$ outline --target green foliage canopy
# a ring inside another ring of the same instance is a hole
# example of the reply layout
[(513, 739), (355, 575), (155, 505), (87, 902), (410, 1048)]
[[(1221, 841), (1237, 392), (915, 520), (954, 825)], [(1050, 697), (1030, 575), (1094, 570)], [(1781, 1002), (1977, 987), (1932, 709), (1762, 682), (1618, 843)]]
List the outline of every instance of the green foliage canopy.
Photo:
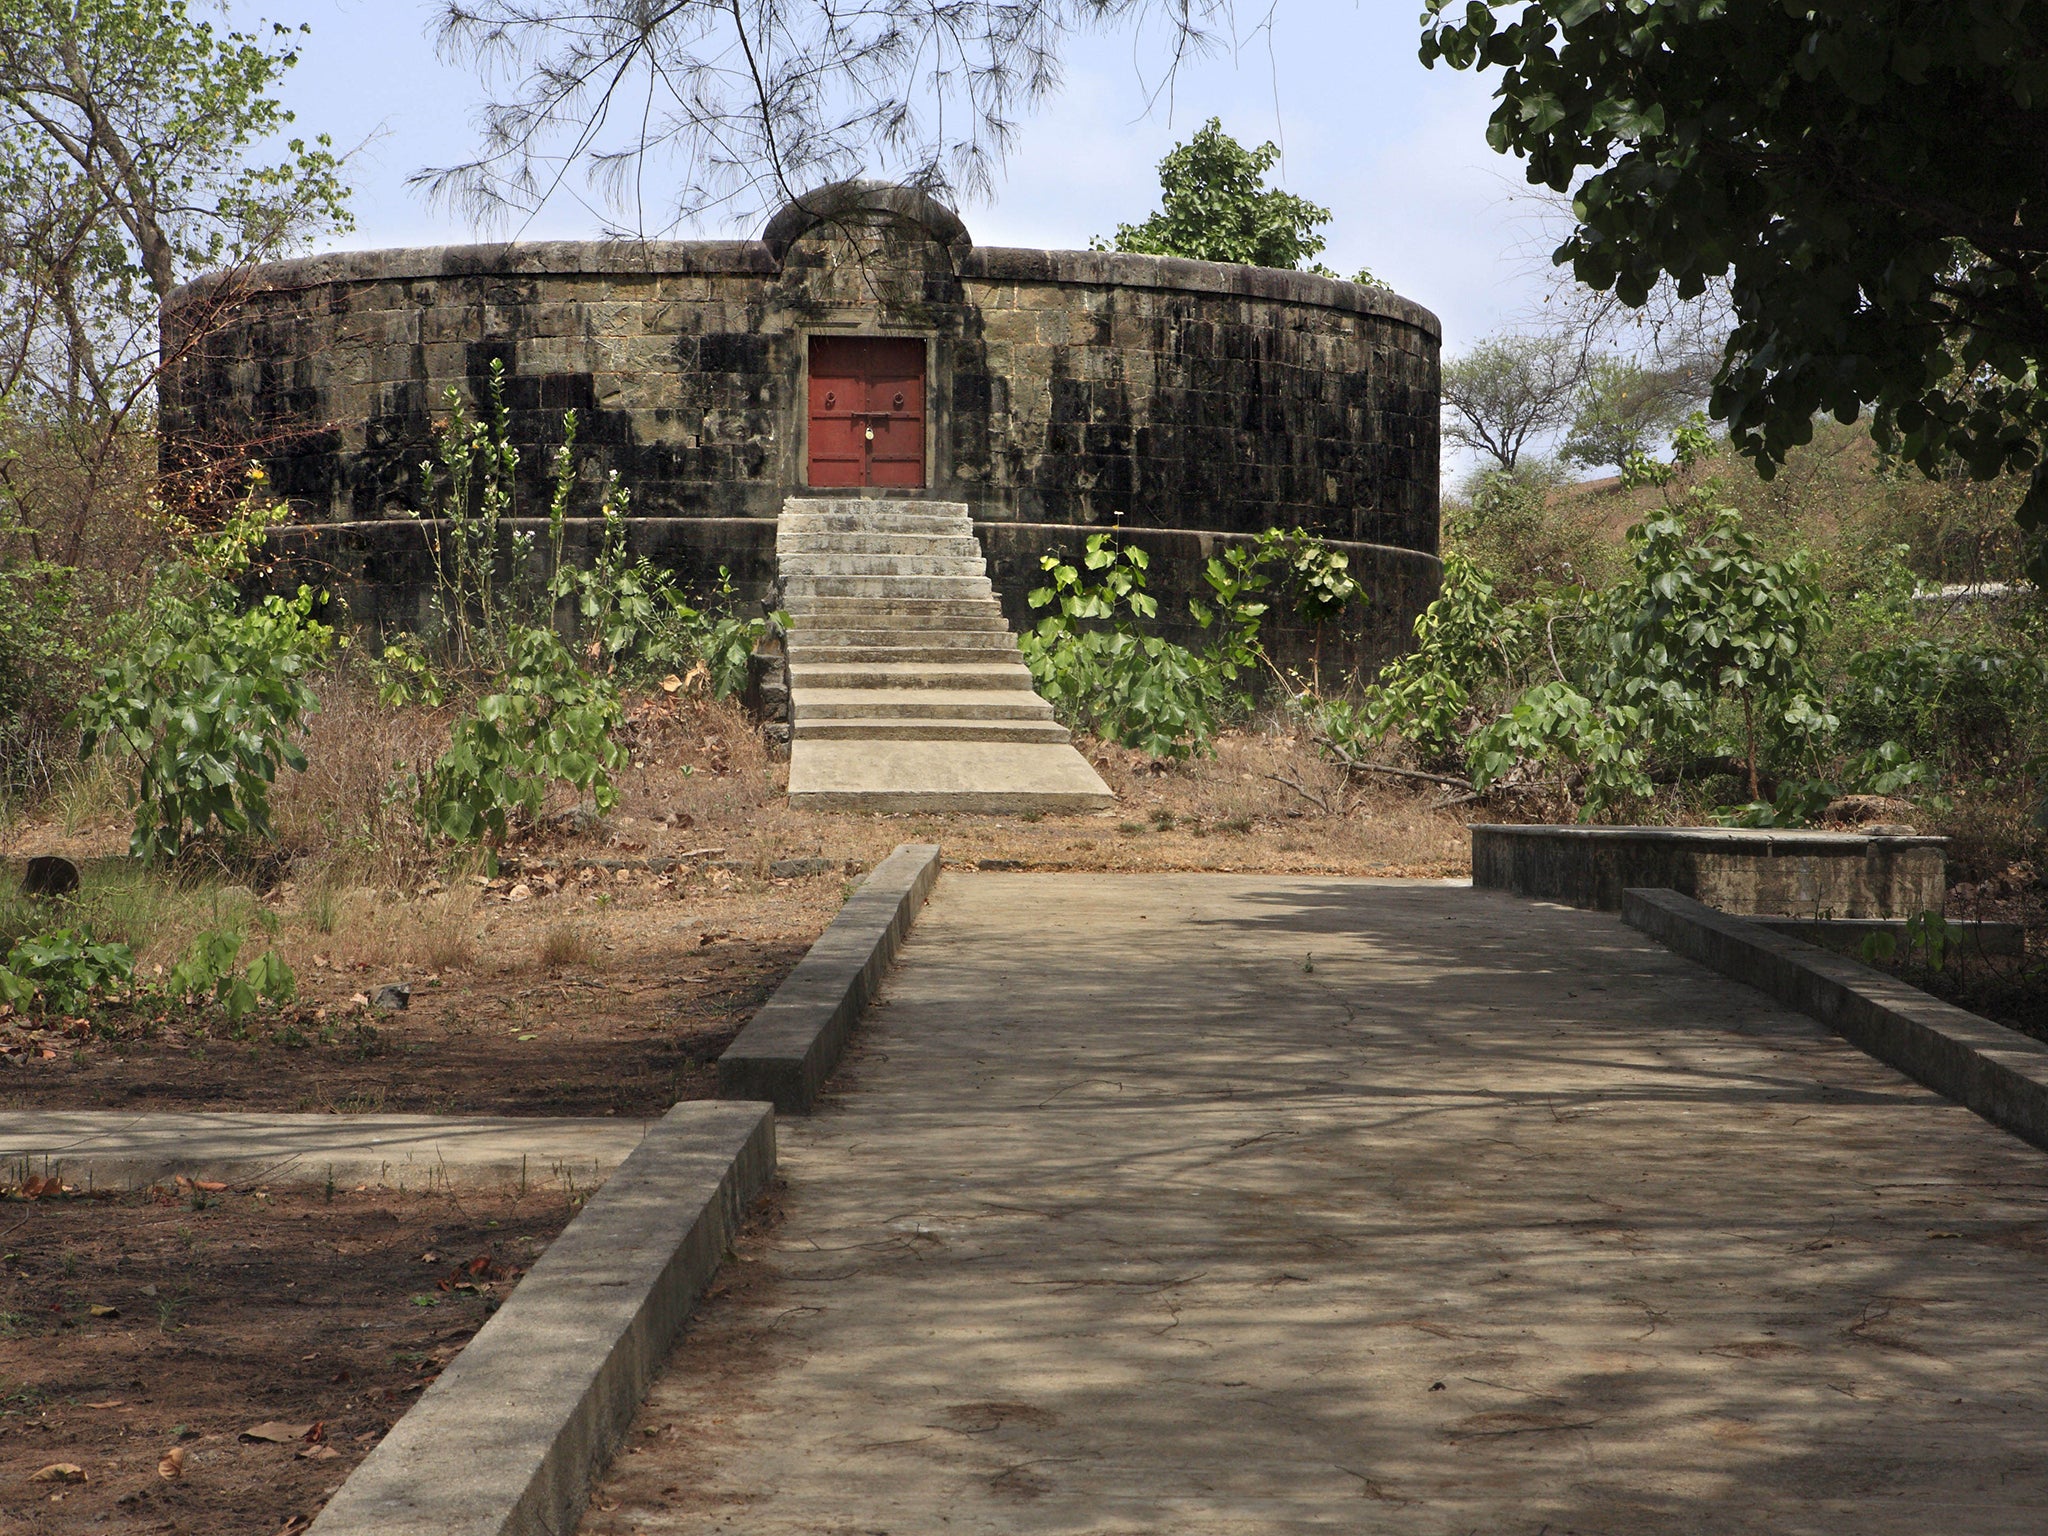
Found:
[(1687, 297), (1728, 274), (1735, 317), (1711, 407), (1766, 476), (1811, 435), (1819, 411), (1850, 421), (1869, 404), (1880, 438), (1928, 472), (1957, 457), (1979, 478), (2034, 469), (2021, 521), (2048, 524), (2048, 396), (2039, 377), (2048, 352), (2048, 34), (2048, 9), (2019, 0), (1809, 0), (1800, 4), (1733, 4), (1728, 0), (1534, 0), (1515, 6), (1428, 0), (1420, 53), (1427, 64), (1502, 71), (1488, 138), (1496, 150), (1525, 157), (1530, 182), (1573, 193), (1577, 227), (1555, 255), (1585, 284), (1639, 306), (1666, 277)]
[(1317, 230), (1332, 219), (1330, 210), (1266, 184), (1266, 174), (1279, 158), (1279, 149), (1269, 141), (1249, 150), (1224, 131), (1219, 118), (1212, 118), (1185, 144), (1177, 146), (1159, 162), (1162, 207), (1139, 225), (1118, 225), (1115, 250), (1294, 270), (1319, 253), (1327, 243)]

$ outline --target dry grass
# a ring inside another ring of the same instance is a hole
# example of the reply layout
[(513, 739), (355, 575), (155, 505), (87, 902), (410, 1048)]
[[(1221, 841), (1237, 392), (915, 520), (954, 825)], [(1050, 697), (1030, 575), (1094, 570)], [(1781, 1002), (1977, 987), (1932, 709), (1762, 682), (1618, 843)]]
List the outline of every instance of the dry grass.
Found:
[(367, 689), (338, 673), (316, 684), (323, 708), (312, 718), (304, 748), (309, 765), (303, 774), (284, 774), (274, 793), (273, 820), (280, 842), (301, 870), (318, 865), (335, 879), (405, 889), (421, 884), (444, 860), (424, 836), (412, 814), (411, 787), (447, 746), (450, 710), (383, 709)]
[(552, 970), (568, 967), (588, 967), (595, 963), (597, 952), (597, 938), (589, 925), (579, 921), (551, 922), (542, 932), (537, 948), (538, 961), (543, 967)]
[(1225, 733), (1214, 757), (1181, 764), (1156, 763), (1118, 746), (1084, 739), (1078, 742), (1119, 798), (1106, 815), (878, 815), (801, 810), (787, 802), (787, 765), (771, 762), (742, 710), (729, 702), (660, 700), (636, 705), (630, 735), (634, 765), (621, 779), (622, 802), (609, 824), (614, 848), (674, 856), (702, 849), (750, 864), (814, 854), (869, 865), (904, 840), (937, 841), (951, 864), (1002, 861), (1028, 868), (1128, 870), (1173, 869), (1456, 876), (1469, 870), (1468, 838), (1459, 812), (1431, 810), (1440, 792), (1382, 783), (1352, 784), (1303, 737), (1281, 728)]
[(454, 887), (407, 899), (397, 890), (321, 884), (303, 893), (290, 884), (279, 889), (273, 900), (290, 915), (279, 938), (287, 960), (300, 967), (315, 954), (338, 968), (424, 970), (438, 973), (472, 965), (477, 955), (478, 899), (476, 887), (466, 880)]

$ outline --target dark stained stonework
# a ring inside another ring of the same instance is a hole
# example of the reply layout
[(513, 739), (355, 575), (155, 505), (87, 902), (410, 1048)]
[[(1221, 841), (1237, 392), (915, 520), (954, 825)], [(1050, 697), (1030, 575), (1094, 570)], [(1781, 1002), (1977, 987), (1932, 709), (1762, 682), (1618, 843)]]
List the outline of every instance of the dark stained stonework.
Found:
[[(1397, 634), (1434, 583), (1437, 530), (1439, 325), (1428, 312), (1389, 293), (1307, 274), (1124, 254), (974, 248), (956, 216), (907, 189), (858, 184), (821, 190), (775, 218), (762, 241), (498, 245), (330, 255), (267, 266), (233, 280), (205, 278), (168, 300), (167, 431), (251, 446), (304, 524), (330, 526), (326, 554), (388, 543), (372, 529), (343, 538), (339, 527), (385, 521), (419, 504), (420, 470), (450, 387), (476, 398), (494, 359), (504, 365), (527, 512), (545, 510), (541, 479), (567, 409), (579, 413), (579, 454), (592, 498), (605, 470), (618, 470), (638, 519), (772, 520), (786, 495), (804, 490), (807, 337), (870, 333), (924, 338), (928, 348), (927, 495), (967, 502), (980, 525), (1088, 525), (1227, 534), (1298, 524), (1357, 547), (1353, 564), (1385, 600), (1366, 628)], [(1044, 539), (1020, 529), (988, 549), (1005, 593)], [(180, 326), (225, 308), (230, 318), (186, 349)], [(694, 549), (689, 528), (652, 538), (647, 543)], [(704, 548), (735, 544), (706, 525)]]

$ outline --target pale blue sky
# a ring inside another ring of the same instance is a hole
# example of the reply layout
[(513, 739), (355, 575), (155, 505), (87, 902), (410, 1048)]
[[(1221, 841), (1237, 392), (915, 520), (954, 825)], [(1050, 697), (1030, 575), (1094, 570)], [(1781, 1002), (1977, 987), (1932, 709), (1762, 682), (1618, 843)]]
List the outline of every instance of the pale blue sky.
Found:
[[(1157, 206), (1157, 160), (1213, 114), (1247, 144), (1273, 138), (1286, 152), (1275, 180), (1333, 210), (1324, 262), (1345, 274), (1365, 266), (1441, 317), (1450, 354), (1528, 315), (1543, 299), (1541, 241), (1526, 203), (1518, 164), (1492, 154), (1483, 137), (1491, 83), (1468, 74), (1423, 68), (1416, 56), (1419, 0), (1278, 0), (1270, 32), (1183, 70), (1171, 95), (1144, 109), (1158, 66), (1129, 34), (1082, 38), (1069, 50), (1066, 85), (1022, 130), (994, 199), (961, 209), (973, 237), (982, 244), (1076, 248)], [(350, 167), (358, 229), (345, 243), (358, 248), (461, 242), (477, 233), (407, 188), (405, 178), (422, 166), (459, 160), (473, 149), (472, 114), (483, 92), (468, 70), (438, 63), (426, 29), (433, 10), (415, 0), (277, 0), (261, 7), (232, 0), (236, 20), (306, 21), (314, 28), (284, 92), (303, 132), (329, 132), (340, 146), (361, 145)], [(581, 237), (598, 232), (599, 217), (566, 197), (525, 227), (527, 237)]]
[[(1453, 351), (1508, 322), (1541, 299), (1527, 211), (1512, 201), (1520, 170), (1484, 145), (1489, 85), (1469, 75), (1423, 68), (1416, 57), (1418, 0), (1279, 0), (1271, 34), (1184, 70), (1171, 97), (1144, 111), (1145, 88), (1158, 73), (1129, 34), (1083, 39), (1070, 51), (1066, 87), (1026, 124), (993, 201), (961, 210), (979, 243), (1076, 248), (1157, 206), (1156, 162), (1211, 114), (1247, 143), (1275, 138), (1286, 152), (1280, 183), (1333, 209), (1326, 263), (1347, 273), (1363, 264), (1442, 317)], [(328, 131), (343, 146), (366, 142), (351, 167), (358, 229), (346, 244), (367, 247), (462, 241), (475, 234), (461, 220), (428, 205), (404, 183), (414, 169), (462, 157), (472, 146), (471, 114), (482, 94), (470, 72), (438, 63), (426, 31), (431, 9), (412, 0), (275, 0), (261, 8), (235, 0), (235, 17), (309, 22), (313, 29), (285, 92), (303, 131)], [(599, 227), (597, 217), (566, 198), (527, 227), (530, 237), (589, 235)]]

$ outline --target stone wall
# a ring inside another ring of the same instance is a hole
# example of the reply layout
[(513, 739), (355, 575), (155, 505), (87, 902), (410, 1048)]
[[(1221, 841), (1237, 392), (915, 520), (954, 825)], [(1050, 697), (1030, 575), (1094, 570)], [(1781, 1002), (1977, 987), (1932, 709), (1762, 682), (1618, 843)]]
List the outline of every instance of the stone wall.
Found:
[[(1240, 531), (1296, 522), (1336, 537), (1435, 549), (1438, 329), (1432, 316), (1391, 294), (1304, 274), (1121, 254), (949, 248), (911, 228), (852, 231), (819, 227), (775, 257), (764, 242), (495, 246), (334, 255), (257, 269), (165, 384), (166, 424), (208, 439), (253, 441), (281, 489), (311, 520), (355, 522), (418, 503), (418, 468), (447, 388), (475, 397), (494, 358), (507, 368), (516, 437), (537, 475), (566, 408), (579, 411), (592, 476), (618, 468), (648, 515), (771, 516), (801, 479), (803, 339), (813, 332), (874, 330), (928, 336), (933, 351), (933, 494), (969, 501), (979, 519), (1090, 523), (1122, 510), (1131, 525)], [(171, 299), (166, 327), (215, 304), (225, 280), (209, 280)]]
[[(344, 606), (331, 616), (380, 634), (395, 634), (429, 625), (434, 587), (432, 562), (422, 527), (408, 519), (365, 522), (290, 526), (273, 535), (273, 558), (259, 580), (269, 590), (292, 591), (302, 582), (327, 591)], [(1440, 572), (1434, 556), (1390, 547), (1334, 539), (1368, 596), (1323, 636), (1321, 663), (1327, 676), (1369, 669), (1406, 648), (1414, 616), (1435, 596)], [(775, 524), (766, 518), (640, 518), (629, 523), (628, 551), (676, 572), (683, 587), (701, 598), (711, 598), (725, 572), (744, 612), (755, 613), (775, 579)], [(1208, 558), (1249, 535), (1138, 529), (1123, 536), (1150, 555), (1149, 589), (1160, 601), (1157, 632), (1196, 648), (1212, 638), (1191, 619), (1187, 600), (1209, 596), (1201, 574)], [(1066, 525), (979, 522), (975, 526), (1006, 616), (1018, 632), (1035, 620), (1026, 595), (1042, 581), (1038, 557), (1057, 548), (1078, 555), (1085, 531)], [(1266, 624), (1267, 645), (1281, 664), (1307, 668), (1317, 637), (1287, 615), (1275, 615)], [(588, 565), (602, 534), (597, 519), (571, 519), (564, 543), (565, 559)], [(536, 521), (515, 525), (545, 541), (544, 524)]]
[(322, 256), (200, 281), (167, 301), (164, 421), (169, 436), (237, 446), (260, 460), (303, 524), (328, 526), (331, 559), (386, 541), (340, 531), (422, 508), (421, 468), (450, 390), (479, 401), (494, 361), (504, 368), (512, 437), (522, 450), (522, 511), (545, 512), (545, 470), (568, 410), (577, 412), (582, 512), (609, 470), (619, 472), (636, 518), (710, 521), (648, 539), (699, 565), (732, 540), (711, 521), (771, 518), (805, 480), (805, 365), (810, 335), (867, 333), (923, 337), (928, 355), (927, 495), (967, 502), (978, 524), (1018, 526), (992, 553), (1007, 579), (1064, 527), (1095, 525), (1219, 535), (1297, 524), (1360, 547), (1359, 573), (1377, 582), (1374, 652), (1400, 636), (1434, 582), (1437, 530), (1439, 327), (1430, 313), (1387, 292), (1305, 274), (1133, 255), (974, 248), (955, 217), (913, 194), (859, 184), (827, 216), (793, 205), (756, 241), (482, 246)]

